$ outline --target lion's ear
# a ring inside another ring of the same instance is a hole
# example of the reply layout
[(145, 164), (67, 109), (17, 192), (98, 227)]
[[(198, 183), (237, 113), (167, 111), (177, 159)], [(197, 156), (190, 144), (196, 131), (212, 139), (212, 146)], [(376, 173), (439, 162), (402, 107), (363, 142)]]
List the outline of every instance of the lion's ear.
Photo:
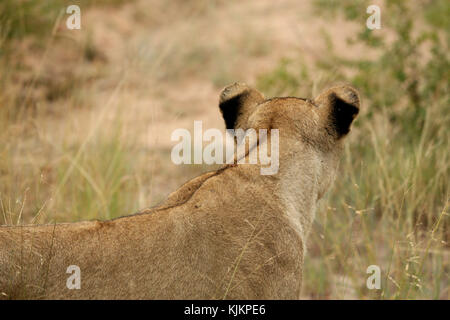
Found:
[(315, 103), (322, 109), (321, 111), (325, 118), (327, 123), (326, 125), (332, 129), (336, 133), (337, 139), (349, 133), (351, 125), (359, 112), (360, 106), (360, 100), (358, 92), (350, 86), (345, 85), (343, 86), (334, 87), (322, 93), (315, 99)]
[(245, 84), (235, 83), (224, 88), (220, 94), (219, 107), (225, 121), (226, 129), (232, 129), (239, 128), (248, 129), (247, 124), (249, 116), (253, 113), (257, 105), (265, 100), (264, 96), (256, 90), (251, 88)]

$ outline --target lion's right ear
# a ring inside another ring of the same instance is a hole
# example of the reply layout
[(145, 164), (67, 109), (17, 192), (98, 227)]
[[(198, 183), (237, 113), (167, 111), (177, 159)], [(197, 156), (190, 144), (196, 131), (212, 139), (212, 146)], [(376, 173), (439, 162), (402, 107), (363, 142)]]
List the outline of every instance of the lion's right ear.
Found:
[(345, 85), (330, 88), (321, 94), (315, 99), (315, 103), (319, 106), (319, 111), (324, 114), (324, 119), (326, 122), (326, 126), (330, 128), (330, 132), (334, 132), (337, 138), (340, 138), (349, 133), (351, 125), (357, 115), (358, 115), (360, 107), (360, 98), (357, 90), (350, 86)]
[(257, 105), (265, 100), (264, 96), (258, 91), (249, 87), (245, 84), (235, 83), (228, 86), (223, 89), (220, 95), (219, 106), (222, 114), (225, 121), (226, 129), (234, 129), (238, 128), (247, 129), (248, 119), (257, 107)]

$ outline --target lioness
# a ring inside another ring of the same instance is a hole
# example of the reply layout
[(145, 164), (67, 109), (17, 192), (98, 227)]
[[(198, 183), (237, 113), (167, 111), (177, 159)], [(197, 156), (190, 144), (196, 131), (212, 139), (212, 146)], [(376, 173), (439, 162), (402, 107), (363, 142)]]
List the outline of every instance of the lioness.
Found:
[[(340, 86), (329, 89), (313, 100), (289, 97), (267, 99), (259, 92), (243, 84), (236, 83), (225, 88), (220, 95), (219, 105), (227, 128), (279, 129), (279, 172), (273, 175), (260, 175), (260, 164), (229, 164), (216, 171), (204, 174), (188, 182), (172, 194), (160, 206), (144, 210), (136, 214), (111, 220), (32, 226), (0, 227), (0, 297), (8, 299), (298, 299), (300, 295), (305, 244), (315, 213), (317, 203), (333, 181), (346, 134), (359, 110), (360, 100), (356, 90), (348, 86)], [(79, 288), (68, 289), (68, 268), (71, 264), (79, 267)], [(267, 139), (258, 141), (256, 148), (247, 148), (246, 158), (265, 144), (268, 150), (271, 139), (269, 134)]]

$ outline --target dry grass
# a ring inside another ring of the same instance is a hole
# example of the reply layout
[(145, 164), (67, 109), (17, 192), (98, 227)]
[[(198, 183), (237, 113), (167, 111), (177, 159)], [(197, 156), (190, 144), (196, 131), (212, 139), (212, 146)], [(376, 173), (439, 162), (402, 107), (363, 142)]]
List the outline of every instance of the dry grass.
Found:
[[(219, 89), (229, 82), (244, 81), (257, 86), (269, 95), (294, 94), (311, 97), (327, 85), (343, 79), (339, 67), (320, 68), (316, 63), (329, 57), (327, 42), (321, 41), (324, 31), (333, 30), (333, 50), (348, 57), (365, 55), (373, 56), (372, 50), (361, 46), (349, 50), (345, 39), (358, 28), (357, 22), (325, 19), (312, 15), (314, 10), (308, 3), (290, 0), (277, 5), (272, 1), (173, 1), (169, 7), (166, 1), (154, 0), (122, 4), (82, 7), (82, 30), (66, 31), (58, 3), (52, 10), (51, 26), (42, 33), (0, 38), (0, 128), (0, 221), (7, 224), (34, 223), (117, 217), (158, 203), (185, 181), (213, 167), (197, 165), (175, 166), (170, 160), (170, 132), (179, 127), (192, 129), (194, 120), (204, 120), (204, 129), (211, 127), (224, 128), (217, 106)], [(387, 298), (448, 299), (450, 262), (448, 219), (450, 140), (448, 129), (450, 122), (447, 96), (428, 101), (423, 129), (413, 138), (392, 122), (389, 108), (369, 109), (370, 96), (364, 96), (363, 112), (350, 139), (335, 186), (320, 208), (310, 240), (305, 266), (303, 294), (305, 298)], [(382, 271), (382, 290), (368, 290), (366, 268), (372, 264), (379, 265)]]

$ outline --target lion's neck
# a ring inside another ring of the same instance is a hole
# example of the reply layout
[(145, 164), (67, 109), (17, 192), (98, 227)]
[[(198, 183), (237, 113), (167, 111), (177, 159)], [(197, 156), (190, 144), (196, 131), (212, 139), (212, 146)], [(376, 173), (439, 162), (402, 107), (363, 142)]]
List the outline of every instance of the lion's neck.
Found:
[(295, 229), (298, 231), (305, 240), (308, 235), (315, 216), (316, 206), (319, 192), (318, 169), (314, 163), (319, 163), (316, 161), (305, 161), (301, 166), (297, 163), (287, 164), (285, 168), (280, 167), (280, 185), (279, 194), (285, 208), (285, 213)]

